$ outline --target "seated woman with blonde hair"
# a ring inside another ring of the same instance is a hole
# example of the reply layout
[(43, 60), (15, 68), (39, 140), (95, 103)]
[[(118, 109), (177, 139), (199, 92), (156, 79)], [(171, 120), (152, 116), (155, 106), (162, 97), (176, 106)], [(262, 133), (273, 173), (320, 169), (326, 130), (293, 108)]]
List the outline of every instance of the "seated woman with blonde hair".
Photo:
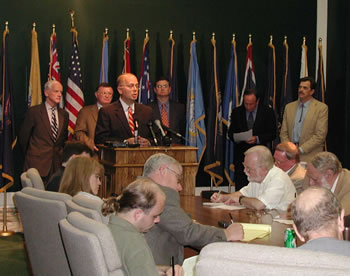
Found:
[(98, 196), (99, 187), (101, 186), (101, 178), (104, 173), (104, 168), (99, 162), (92, 158), (84, 157), (76, 157), (68, 163), (61, 180), (60, 185), (59, 192), (68, 194), (72, 196), (78, 195), (83, 195), (96, 200), (101, 200)]
[(123, 270), (125, 275), (136, 276), (172, 275), (183, 276), (183, 270), (181, 266), (177, 265), (172, 267), (166, 266), (156, 266), (152, 253), (142, 233), (146, 232), (152, 228), (154, 224), (160, 222), (160, 215), (163, 210), (165, 202), (165, 195), (159, 186), (150, 179), (144, 177), (140, 177), (126, 187), (121, 195), (117, 197), (112, 197), (106, 200), (102, 207), (102, 211), (103, 215), (112, 214), (108, 225), (114, 238), (116, 246), (120, 256)]

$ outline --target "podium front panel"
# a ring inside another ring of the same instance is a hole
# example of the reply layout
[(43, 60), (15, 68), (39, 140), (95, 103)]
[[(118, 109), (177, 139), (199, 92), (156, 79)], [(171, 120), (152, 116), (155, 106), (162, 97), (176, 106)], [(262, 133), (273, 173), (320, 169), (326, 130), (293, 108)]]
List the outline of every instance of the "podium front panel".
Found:
[(112, 193), (120, 194), (124, 188), (142, 174), (144, 164), (151, 155), (158, 153), (163, 153), (173, 157), (182, 165), (184, 178), (182, 195), (195, 195), (195, 188), (196, 176), (198, 168), (198, 164), (196, 161), (196, 154), (197, 148), (195, 147), (182, 146), (162, 147), (132, 148), (112, 148), (104, 146), (99, 146), (100, 150), (100, 161), (103, 165), (105, 169), (105, 175), (102, 187), (102, 196), (107, 197)]

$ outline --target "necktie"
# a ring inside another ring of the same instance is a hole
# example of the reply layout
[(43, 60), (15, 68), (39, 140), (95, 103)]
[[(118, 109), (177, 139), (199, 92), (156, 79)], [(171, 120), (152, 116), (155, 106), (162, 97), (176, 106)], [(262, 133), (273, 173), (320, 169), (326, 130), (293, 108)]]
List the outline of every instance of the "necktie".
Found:
[(299, 122), (300, 123), (302, 119), (303, 113), (304, 104), (302, 102), (301, 107), (301, 113), (300, 117)]
[(57, 123), (56, 112), (55, 114), (56, 107), (52, 107), (51, 110), (52, 111), (51, 118), (51, 128), (54, 140), (55, 141), (57, 140), (58, 132), (58, 127)]
[(128, 121), (130, 129), (132, 133), (133, 136), (135, 134), (134, 129), (134, 123), (132, 109), (129, 105), (128, 112)]
[(167, 127), (169, 127), (169, 121), (167, 112), (165, 106), (165, 104), (162, 104), (161, 113), (161, 120), (163, 125)]
[(248, 129), (252, 129), (254, 124), (254, 121), (253, 112), (250, 112), (248, 116), (247, 124), (248, 128)]

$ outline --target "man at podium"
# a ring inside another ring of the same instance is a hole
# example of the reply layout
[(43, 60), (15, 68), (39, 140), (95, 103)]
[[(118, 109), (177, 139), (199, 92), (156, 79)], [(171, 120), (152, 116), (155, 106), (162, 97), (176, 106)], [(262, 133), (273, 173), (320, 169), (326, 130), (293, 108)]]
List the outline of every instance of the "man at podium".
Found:
[(141, 147), (146, 147), (150, 146), (150, 140), (151, 135), (147, 125), (152, 118), (152, 110), (150, 107), (137, 103), (136, 102), (139, 92), (139, 86), (138, 81), (135, 75), (128, 73), (122, 74), (117, 78), (117, 90), (120, 95), (119, 99), (111, 104), (101, 108), (99, 111), (95, 134), (95, 144), (102, 144), (108, 140), (117, 140), (120, 142), (131, 144), (140, 144)]

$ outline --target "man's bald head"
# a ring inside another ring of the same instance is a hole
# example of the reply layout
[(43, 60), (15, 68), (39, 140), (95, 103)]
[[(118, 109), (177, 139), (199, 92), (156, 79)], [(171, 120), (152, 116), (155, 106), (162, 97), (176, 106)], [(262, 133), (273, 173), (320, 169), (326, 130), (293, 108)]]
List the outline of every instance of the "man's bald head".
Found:
[(338, 220), (342, 215), (342, 211), (340, 203), (331, 191), (325, 188), (317, 187), (310, 187), (299, 195), (292, 205), (292, 216), (296, 229), (303, 238), (307, 240), (315, 236), (320, 236), (337, 237)]

